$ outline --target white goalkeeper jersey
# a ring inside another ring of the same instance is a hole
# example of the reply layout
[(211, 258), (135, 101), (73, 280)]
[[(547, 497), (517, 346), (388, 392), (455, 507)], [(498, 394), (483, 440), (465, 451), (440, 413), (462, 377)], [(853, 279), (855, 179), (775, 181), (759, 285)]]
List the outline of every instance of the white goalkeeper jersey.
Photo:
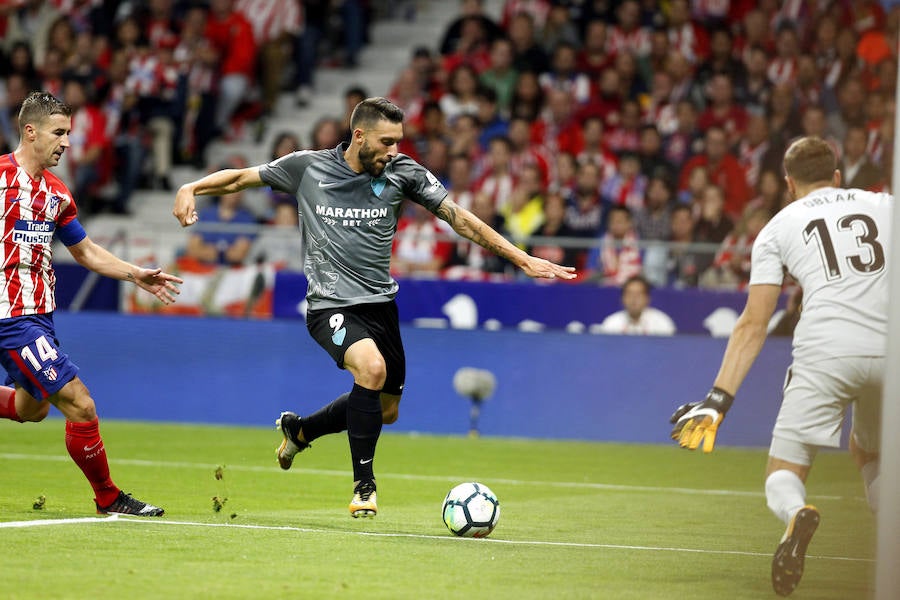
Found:
[(890, 195), (859, 190), (822, 187), (785, 207), (762, 229), (753, 246), (750, 284), (782, 284), (785, 270), (798, 281), (803, 291), (802, 311), (793, 339), (793, 358), (857, 356), (884, 356), (886, 341), (888, 294), (885, 260), (890, 250), (891, 218), (893, 199)]

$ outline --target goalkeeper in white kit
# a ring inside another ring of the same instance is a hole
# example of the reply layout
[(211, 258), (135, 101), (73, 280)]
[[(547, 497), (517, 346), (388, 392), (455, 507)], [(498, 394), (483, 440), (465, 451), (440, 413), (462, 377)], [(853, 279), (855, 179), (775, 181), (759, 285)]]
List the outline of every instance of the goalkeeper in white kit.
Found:
[(672, 416), (672, 436), (683, 448), (713, 451), (717, 430), (765, 340), (768, 323), (780, 298), (785, 270), (795, 278), (803, 290), (803, 309), (793, 337), (792, 363), (786, 374), (782, 403), (773, 430), (766, 473), (765, 490), (768, 507), (787, 527), (773, 557), (771, 578), (774, 590), (783, 597), (794, 591), (802, 576), (806, 550), (820, 521), (820, 512), (806, 501), (805, 482), (819, 447), (838, 447), (846, 409), (851, 406), (853, 416), (849, 447), (864, 480), (868, 502), (874, 512), (877, 508), (882, 389), (885, 364), (888, 294), (885, 256), (890, 245), (893, 198), (888, 194), (841, 188), (836, 156), (828, 142), (809, 136), (791, 143), (784, 156), (785, 181), (794, 201), (775, 215), (759, 234), (752, 249), (750, 283), (746, 305), (732, 333), (711, 391), (703, 401), (680, 406)]

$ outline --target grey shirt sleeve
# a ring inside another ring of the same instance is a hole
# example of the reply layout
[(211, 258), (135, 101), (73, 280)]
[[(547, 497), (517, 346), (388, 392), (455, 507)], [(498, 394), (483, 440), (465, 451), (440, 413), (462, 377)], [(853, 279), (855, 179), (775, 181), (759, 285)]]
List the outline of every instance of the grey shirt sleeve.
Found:
[(297, 151), (284, 156), (260, 167), (259, 171), (262, 181), (273, 189), (287, 193), (296, 194), (306, 168), (310, 163), (310, 151)]
[(430, 212), (435, 213), (448, 192), (436, 177), (426, 168), (407, 156), (401, 155), (395, 160), (394, 170), (402, 179), (404, 193), (412, 200), (426, 207)]

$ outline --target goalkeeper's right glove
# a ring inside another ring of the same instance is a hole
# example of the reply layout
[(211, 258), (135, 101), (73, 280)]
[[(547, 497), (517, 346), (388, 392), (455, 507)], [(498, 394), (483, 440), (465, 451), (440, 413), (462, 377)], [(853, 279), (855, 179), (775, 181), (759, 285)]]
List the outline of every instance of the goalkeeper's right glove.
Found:
[(734, 396), (714, 386), (703, 401), (685, 404), (679, 407), (671, 417), (669, 422), (675, 425), (671, 432), (671, 437), (683, 448), (695, 450), (702, 444), (704, 453), (710, 453), (714, 448), (717, 429), (733, 402)]

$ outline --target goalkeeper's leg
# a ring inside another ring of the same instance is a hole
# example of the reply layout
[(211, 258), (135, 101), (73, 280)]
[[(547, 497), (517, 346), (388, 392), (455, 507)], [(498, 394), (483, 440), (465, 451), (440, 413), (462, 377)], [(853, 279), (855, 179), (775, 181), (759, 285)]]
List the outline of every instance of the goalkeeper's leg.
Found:
[(806, 550), (820, 520), (818, 509), (806, 503), (805, 482), (818, 447), (775, 437), (773, 440), (767, 467), (766, 490), (767, 505), (774, 514), (785, 523), (786, 529), (774, 554), (771, 571), (773, 589), (780, 595), (787, 596), (796, 588), (803, 574)]
[(878, 452), (870, 452), (862, 448), (857, 440), (855, 433), (850, 434), (849, 448), (854, 461), (859, 469), (865, 485), (866, 493), (866, 498), (873, 513), (877, 512), (878, 490), (880, 463)]

